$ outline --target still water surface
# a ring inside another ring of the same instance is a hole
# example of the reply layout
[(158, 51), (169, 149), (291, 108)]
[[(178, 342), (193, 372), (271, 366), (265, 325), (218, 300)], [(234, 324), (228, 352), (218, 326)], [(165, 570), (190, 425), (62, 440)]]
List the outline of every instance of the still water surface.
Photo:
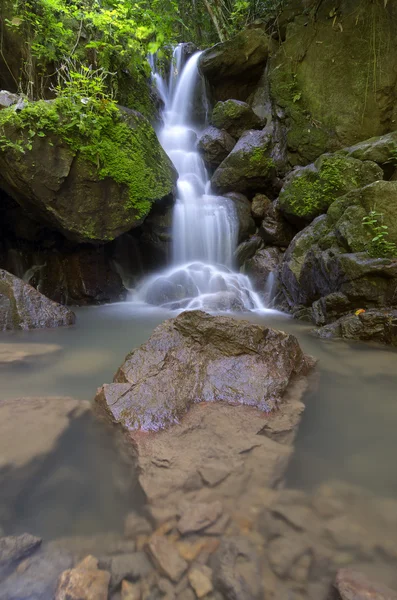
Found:
[[(297, 439), (296, 451), (288, 472), (288, 485), (309, 489), (323, 482), (336, 478), (360, 485), (382, 496), (397, 497), (397, 472), (395, 468), (397, 417), (396, 375), (397, 371), (397, 352), (377, 346), (318, 340), (309, 334), (310, 327), (279, 313), (243, 315), (253, 321), (279, 328), (297, 335), (304, 350), (319, 359), (317, 388), (308, 391), (304, 399), (306, 409)], [(94, 533), (98, 531), (121, 531), (125, 514), (132, 509), (141, 510), (143, 500), (134, 476), (130, 485), (120, 485), (120, 479), (128, 479), (124, 465), (118, 464), (117, 450), (109, 431), (86, 416), (73, 423), (63, 436), (53, 453), (46, 457), (34, 480), (27, 482), (25, 493), (15, 498), (13, 518), (9, 519), (6, 533), (28, 531), (49, 537)], [(0, 334), (0, 342), (18, 344), (35, 343), (60, 345), (62, 350), (35, 364), (0, 368), (0, 400), (29, 396), (70, 396), (80, 399), (92, 400), (99, 385), (111, 381), (115, 372), (128, 352), (147, 340), (155, 326), (171, 315), (158, 309), (139, 309), (136, 305), (126, 303), (114, 305), (76, 309), (77, 323), (74, 327), (51, 330)], [(78, 474), (79, 485), (74, 485), (58, 476), (66, 468)]]

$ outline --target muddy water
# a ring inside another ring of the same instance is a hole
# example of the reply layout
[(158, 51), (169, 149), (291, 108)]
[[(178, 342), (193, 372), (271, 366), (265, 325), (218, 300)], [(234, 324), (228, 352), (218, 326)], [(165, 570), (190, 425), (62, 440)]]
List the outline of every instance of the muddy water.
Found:
[[(288, 485), (309, 491), (323, 482), (337, 479), (356, 484), (385, 497), (397, 497), (397, 472), (395, 467), (397, 416), (397, 399), (395, 384), (397, 352), (373, 346), (321, 341), (309, 335), (309, 327), (277, 313), (250, 315), (250, 319), (289, 331), (297, 335), (305, 351), (319, 359), (317, 388), (308, 392), (304, 400), (307, 406), (296, 444), (296, 451), (288, 472)], [(42, 465), (26, 483), (24, 494), (15, 499), (13, 517), (7, 521), (6, 534), (27, 530), (47, 538), (107, 531), (121, 531), (124, 516), (128, 511), (141, 509), (143, 498), (133, 476), (131, 485), (119, 486), (125, 464), (120, 466), (115, 444), (110, 433), (88, 417), (72, 422), (52, 452), (43, 458)], [(104, 382), (110, 382), (116, 369), (122, 362), (126, 353), (146, 340), (155, 326), (170, 314), (156, 310), (140, 312), (135, 305), (123, 304), (103, 307), (77, 309), (77, 326), (70, 328), (60, 328), (56, 330), (0, 334), (0, 343), (27, 345), (31, 343), (60, 345), (60, 349), (43, 358), (14, 366), (2, 366), (0, 370), (0, 400), (29, 396), (68, 396), (90, 400), (94, 397), (96, 388)], [(80, 485), (72, 486), (58, 474), (66, 469), (73, 470)]]

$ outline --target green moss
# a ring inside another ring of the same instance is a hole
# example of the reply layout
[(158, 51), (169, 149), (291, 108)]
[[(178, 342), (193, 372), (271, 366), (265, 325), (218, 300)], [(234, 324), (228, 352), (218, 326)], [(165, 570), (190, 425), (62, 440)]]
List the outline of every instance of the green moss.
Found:
[(335, 156), (329, 156), (321, 159), (321, 163), (319, 163), (319, 170), (305, 169), (293, 179), (288, 187), (284, 190), (280, 196), (282, 204), (288, 207), (288, 211), (297, 216), (312, 218), (317, 214), (325, 212), (338, 194), (358, 186), (359, 180), (354, 165), (343, 157)]
[(159, 144), (153, 129), (145, 119), (132, 113), (125, 116), (113, 105), (105, 104), (103, 112), (88, 112), (83, 105), (77, 106), (61, 97), (51, 102), (41, 101), (29, 104), (21, 111), (17, 112), (11, 107), (0, 112), (0, 150), (10, 149), (16, 152), (27, 152), (32, 149), (34, 138), (47, 136), (54, 134), (70, 147), (73, 152), (93, 164), (100, 179), (110, 178), (120, 184), (128, 187), (129, 193), (128, 208), (133, 208), (140, 219), (147, 214), (153, 201), (169, 193), (172, 176), (172, 168)]
[(268, 156), (266, 148), (255, 148), (251, 153), (249, 157), (249, 167), (252, 168), (256, 173), (259, 169), (263, 169), (263, 171), (268, 172), (275, 167), (274, 160)]

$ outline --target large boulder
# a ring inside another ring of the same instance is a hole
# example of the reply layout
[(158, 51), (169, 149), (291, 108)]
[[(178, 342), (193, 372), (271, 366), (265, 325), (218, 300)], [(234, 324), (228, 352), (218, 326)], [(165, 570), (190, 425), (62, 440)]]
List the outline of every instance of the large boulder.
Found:
[(261, 129), (264, 125), (263, 121), (258, 117), (247, 103), (236, 100), (230, 99), (223, 102), (218, 102), (213, 109), (211, 120), (212, 124), (217, 128), (226, 130), (229, 134), (235, 138), (239, 138), (243, 132), (252, 129)]
[(75, 323), (75, 315), (67, 308), (50, 300), (32, 287), (16, 277), (5, 271), (0, 268), (0, 330), (22, 329), (49, 328), (71, 325)]
[(383, 219), (382, 223), (387, 227), (387, 237), (390, 244), (397, 244), (396, 212), (397, 208), (397, 182), (377, 181), (359, 190), (355, 190), (336, 200), (330, 207), (327, 214), (319, 217), (296, 236), (287, 251), (281, 270), (281, 279), (284, 293), (291, 310), (296, 310), (298, 306), (311, 307), (313, 320), (321, 326), (352, 310), (396, 305), (395, 291), (397, 283), (397, 258), (392, 256), (373, 256), (373, 234), (364, 224), (363, 220), (375, 206)]
[(233, 98), (245, 101), (254, 89), (262, 73), (268, 57), (269, 49), (269, 37), (261, 28), (245, 29), (229, 41), (217, 44), (203, 52), (200, 58), (199, 66), (201, 71), (209, 82), (213, 97), (217, 101)]
[[(78, 242), (106, 242), (141, 224), (155, 202), (173, 191), (176, 175), (174, 167), (162, 148), (151, 125), (139, 112), (124, 109), (103, 132), (97, 158), (92, 160), (92, 148), (87, 141), (70, 139), (52, 125), (43, 125), (43, 129), (28, 142), (26, 128), (36, 111), (44, 123), (53, 123), (61, 109), (55, 102), (30, 103), (16, 116), (13, 106), (0, 112), (0, 121), (9, 142), (0, 148), (0, 186), (36, 219), (61, 232), (66, 238)], [(13, 144), (19, 144), (22, 138), (24, 152), (20, 152)], [(103, 163), (99, 157), (100, 151)]]
[(341, 152), (351, 157), (364, 161), (372, 161), (384, 167), (390, 164), (395, 167), (397, 159), (397, 131), (394, 131), (385, 135), (371, 138), (360, 142), (348, 148), (343, 149)]
[(267, 412), (277, 408), (293, 376), (305, 373), (309, 364), (294, 337), (285, 333), (228, 317), (215, 317), (200, 311), (188, 311), (158, 326), (147, 343), (129, 354), (115, 376), (114, 383), (102, 386), (98, 391), (96, 401), (103, 409), (110, 420), (121, 425), (128, 430), (159, 430), (177, 422), (194, 403), (221, 401), (228, 403), (250, 405)]
[(286, 142), (289, 160), (294, 165), (308, 164), (325, 151), (333, 150), (354, 144), (360, 140), (384, 134), (395, 128), (397, 109), (395, 101), (396, 81), (393, 71), (389, 67), (397, 62), (397, 47), (388, 41), (397, 37), (397, 6), (395, 2), (376, 2), (365, 0), (358, 6), (355, 0), (343, 0), (336, 5), (333, 0), (325, 0), (314, 8), (311, 15), (304, 14), (300, 2), (300, 14), (286, 27), (286, 38), (272, 58), (269, 67), (270, 92), (276, 112), (281, 115), (286, 131)]
[(397, 346), (397, 310), (379, 309), (368, 309), (370, 310), (344, 316), (338, 319), (334, 322), (314, 330), (313, 333), (319, 337), (327, 339), (332, 338), (341, 338), (353, 340), (370, 341), (374, 341), (390, 345)]
[(279, 197), (279, 208), (290, 221), (294, 223), (310, 222), (317, 216), (326, 212), (331, 203), (338, 197), (343, 195), (353, 189), (359, 188), (378, 180), (383, 179), (383, 171), (376, 163), (369, 161), (363, 161), (337, 154), (321, 156), (315, 163), (303, 168), (297, 168), (287, 177)]
[(236, 143), (233, 137), (227, 132), (227, 131), (211, 126), (204, 130), (198, 142), (198, 148), (208, 169), (213, 169), (217, 168), (233, 149)]
[(222, 193), (234, 191), (244, 193), (251, 191), (262, 191), (266, 192), (271, 186), (271, 182), (274, 176), (274, 162), (270, 155), (271, 149), (271, 138), (265, 131), (249, 130), (243, 134), (232, 151), (216, 170), (211, 181), (213, 187), (217, 192)]

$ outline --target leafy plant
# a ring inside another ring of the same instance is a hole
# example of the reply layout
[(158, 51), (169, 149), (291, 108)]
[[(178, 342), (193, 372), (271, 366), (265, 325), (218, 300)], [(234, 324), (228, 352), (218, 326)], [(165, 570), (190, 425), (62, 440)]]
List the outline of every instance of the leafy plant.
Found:
[(369, 255), (375, 258), (389, 257), (397, 255), (397, 248), (396, 244), (388, 239), (389, 233), (387, 225), (384, 225), (384, 217), (383, 213), (378, 212), (375, 210), (371, 210), (362, 220), (363, 226), (368, 229), (373, 237), (367, 247), (367, 251)]

